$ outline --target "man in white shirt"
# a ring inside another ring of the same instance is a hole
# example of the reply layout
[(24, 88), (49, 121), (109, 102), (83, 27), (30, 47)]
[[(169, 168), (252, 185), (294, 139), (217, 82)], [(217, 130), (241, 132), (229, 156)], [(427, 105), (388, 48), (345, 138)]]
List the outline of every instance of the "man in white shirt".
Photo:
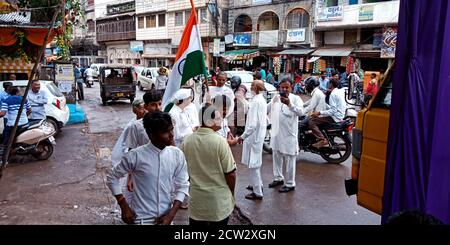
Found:
[(89, 89), (91, 86), (91, 81), (95, 80), (94, 79), (93, 74), (94, 74), (94, 70), (92, 68), (88, 67), (85, 71), (84, 73), (86, 78), (86, 85)]
[[(285, 184), (278, 192), (288, 192), (295, 189), (295, 181), (296, 159), (299, 150), (298, 141), (298, 117), (304, 115), (303, 100), (299, 97), (291, 93), (292, 89), (292, 80), (288, 77), (286, 77), (281, 80), (279, 90), (280, 90), (280, 94), (274, 97), (269, 104), (272, 124), (271, 132), (272, 136), (270, 144), (273, 151), (273, 171), (274, 177), (273, 182), (269, 184), (269, 188), (273, 188), (277, 186)], [(284, 182), (283, 169), (283, 164), (286, 164), (286, 183)]]
[(342, 121), (344, 119), (346, 110), (346, 105), (344, 91), (338, 88), (339, 84), (339, 80), (333, 78), (330, 82), (330, 87), (331, 91), (329, 103), (329, 109), (316, 112), (311, 114), (311, 118), (309, 122), (309, 127), (313, 132), (314, 135), (318, 138), (318, 142), (312, 145), (317, 148), (327, 146), (328, 142), (319, 128), (319, 125), (338, 122)]
[(30, 104), (32, 108), (32, 112), (29, 116), (29, 120), (30, 122), (35, 121), (40, 121), (46, 119), (45, 105), (46, 105), (48, 101), (48, 97), (46, 93), (40, 89), (41, 84), (39, 80), (33, 80), (31, 86), (31, 90), (29, 94), (27, 95), (27, 99)]
[(198, 112), (196, 107), (192, 102), (192, 93), (191, 89), (179, 89), (175, 94), (173, 99), (174, 105), (169, 113), (171, 116), (174, 122), (175, 146), (179, 147), (183, 141), (185, 137), (193, 133), (199, 126)]
[[(173, 146), (174, 142), (172, 120), (169, 114), (158, 111), (146, 114), (144, 118), (144, 126), (150, 140), (147, 144), (132, 150), (125, 156), (117, 166), (113, 168), (107, 176), (107, 184), (112, 193), (116, 198), (122, 212), (122, 220), (128, 224), (158, 224), (167, 225), (171, 224), (185, 196), (188, 195), (189, 187), (187, 166), (184, 154), (181, 150)], [(119, 179), (131, 172), (134, 184), (133, 200), (129, 204), (122, 193), (122, 190)]]
[(305, 111), (303, 112), (307, 115), (308, 115), (313, 112), (322, 111), (327, 109), (327, 105), (325, 101), (325, 95), (320, 89), (320, 84), (317, 78), (313, 77), (309, 77), (305, 82), (306, 86), (306, 91), (312, 95), (311, 99), (304, 103)]
[(254, 95), (250, 103), (244, 132), (238, 139), (239, 143), (243, 143), (242, 158), (241, 162), (250, 169), (251, 182), (251, 186), (247, 187), (253, 192), (245, 196), (246, 199), (253, 200), (262, 200), (263, 196), (262, 187), (263, 185), (260, 170), (262, 163), (262, 150), (267, 128), (267, 103), (262, 92), (264, 91), (264, 83), (260, 80), (255, 80), (251, 86), (251, 90)]

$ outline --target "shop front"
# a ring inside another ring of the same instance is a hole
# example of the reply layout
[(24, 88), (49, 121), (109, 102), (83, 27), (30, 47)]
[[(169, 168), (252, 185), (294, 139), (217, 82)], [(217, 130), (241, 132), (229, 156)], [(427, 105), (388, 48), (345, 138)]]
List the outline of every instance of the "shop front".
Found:
[(256, 67), (256, 65), (261, 64), (261, 54), (259, 50), (257, 49), (241, 49), (237, 50), (233, 50), (225, 52), (221, 55), (222, 59), (227, 65), (228, 70), (236, 69), (240, 68), (246, 70), (254, 70), (252, 69)]

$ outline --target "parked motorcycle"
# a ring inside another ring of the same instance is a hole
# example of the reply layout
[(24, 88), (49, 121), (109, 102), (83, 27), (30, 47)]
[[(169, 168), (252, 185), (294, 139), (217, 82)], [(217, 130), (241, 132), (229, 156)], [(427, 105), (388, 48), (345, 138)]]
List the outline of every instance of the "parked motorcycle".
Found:
[[(302, 121), (299, 122), (299, 131), (298, 135), (299, 149), (308, 152), (320, 155), (324, 159), (330, 163), (338, 164), (344, 162), (351, 154), (352, 148), (350, 136), (354, 124), (351, 118), (348, 118), (341, 122), (337, 123), (322, 125), (319, 128), (322, 132), (329, 143), (328, 146), (317, 148), (312, 145), (316, 143), (317, 139), (310, 129), (308, 129), (307, 125), (302, 123)], [(270, 146), (270, 127), (269, 125), (263, 148), (264, 152), (272, 153), (272, 150)]]
[(55, 140), (53, 136), (56, 132), (54, 128), (50, 124), (44, 120), (40, 121), (30, 122), (29, 126), (21, 129), (16, 132), (16, 138), (11, 148), (11, 155), (29, 155), (33, 156), (36, 160), (45, 160), (52, 156), (53, 150), (53, 146), (56, 145)]

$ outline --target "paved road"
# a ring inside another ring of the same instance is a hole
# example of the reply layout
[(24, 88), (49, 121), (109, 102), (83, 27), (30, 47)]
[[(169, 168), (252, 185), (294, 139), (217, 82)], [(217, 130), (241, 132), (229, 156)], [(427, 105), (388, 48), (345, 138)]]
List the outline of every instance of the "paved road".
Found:
[[(119, 213), (111, 195), (105, 184), (105, 173), (110, 167), (110, 155), (112, 147), (125, 125), (132, 117), (130, 101), (111, 102), (108, 106), (101, 106), (98, 83), (92, 88), (85, 88), (86, 100), (80, 103), (87, 115), (88, 123), (69, 126), (63, 129), (63, 133), (58, 136), (54, 154), (49, 160), (38, 162), (25, 158), (17, 158), (6, 169), (0, 183), (0, 224), (121, 224)], [(238, 163), (238, 178), (236, 197), (236, 201), (243, 214), (255, 224), (379, 224), (380, 216), (358, 206), (354, 197), (346, 197), (342, 180), (350, 174), (350, 160), (340, 165), (326, 164), (320, 157), (310, 154), (300, 153), (297, 163), (297, 186), (294, 192), (281, 194), (272, 189), (264, 188), (264, 200), (256, 202), (244, 199), (249, 178), (246, 167)], [(272, 155), (264, 154), (262, 172), (263, 180), (266, 185), (272, 180)], [(188, 211), (180, 210), (174, 224), (187, 224)], [(246, 219), (236, 213), (231, 220), (233, 224), (249, 223)], [(237, 162), (239, 162), (242, 147), (238, 146), (232, 149)], [(142, 98), (143, 92), (138, 92), (137, 98)]]

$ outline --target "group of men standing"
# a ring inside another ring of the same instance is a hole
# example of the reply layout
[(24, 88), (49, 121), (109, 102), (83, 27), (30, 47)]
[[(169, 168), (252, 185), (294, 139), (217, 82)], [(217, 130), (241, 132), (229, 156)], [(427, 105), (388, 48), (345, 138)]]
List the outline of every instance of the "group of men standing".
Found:
[[(160, 90), (151, 90), (145, 94), (142, 101), (135, 100), (132, 108), (137, 117), (130, 121), (117, 141), (112, 154), (113, 168), (107, 178), (107, 183), (122, 210), (122, 219), (129, 224), (171, 224), (177, 211), (189, 195), (189, 224), (194, 225), (226, 225), (235, 205), (236, 164), (230, 146), (243, 143), (243, 148), (241, 162), (250, 169), (251, 184), (247, 187), (251, 192), (244, 197), (251, 200), (263, 200), (263, 182), (261, 177), (262, 153), (268, 121), (272, 124), (270, 145), (273, 151), (273, 180), (268, 186), (272, 188), (282, 186), (278, 191), (282, 193), (293, 191), (296, 185), (295, 179), (296, 157), (299, 151), (298, 140), (298, 125), (299, 117), (309, 113), (312, 128), (328, 120), (318, 118), (333, 116), (341, 112), (339, 99), (335, 99), (333, 94), (339, 94), (332, 88), (329, 107), (323, 104), (324, 96), (313, 95), (312, 99), (304, 104), (301, 98), (291, 93), (293, 84), (291, 78), (283, 78), (280, 83), (279, 92), (268, 104), (264, 95), (264, 82), (256, 78), (251, 86), (252, 98), (248, 103), (240, 103), (246, 93), (240, 83), (232, 85), (234, 91), (224, 85), (227, 79), (226, 73), (220, 72), (217, 76), (217, 86), (210, 87), (199, 112), (193, 102), (193, 95), (190, 88), (181, 89), (171, 98), (172, 105), (169, 113), (161, 112), (162, 94)], [(232, 118), (236, 103), (247, 106), (246, 112), (245, 129), (241, 135), (234, 135), (229, 127), (227, 118)], [(314, 86), (314, 91), (320, 91), (318, 82)], [(283, 175), (284, 165), (287, 169)]]
[(48, 97), (46, 93), (40, 89), (41, 84), (39, 80), (32, 80), (31, 90), (28, 94), (21, 114), (19, 116), (18, 114), (22, 99), (20, 88), (13, 86), (13, 83), (16, 79), (15, 75), (11, 74), (9, 78), (10, 82), (4, 82), (3, 85), (4, 90), (0, 92), (0, 102), (1, 104), (0, 117), (4, 117), (4, 127), (2, 144), (6, 145), (10, 136), (11, 131), (14, 126), (17, 117), (19, 117), (18, 129), (28, 127), (30, 121), (40, 121), (46, 119), (45, 106), (48, 102)]

